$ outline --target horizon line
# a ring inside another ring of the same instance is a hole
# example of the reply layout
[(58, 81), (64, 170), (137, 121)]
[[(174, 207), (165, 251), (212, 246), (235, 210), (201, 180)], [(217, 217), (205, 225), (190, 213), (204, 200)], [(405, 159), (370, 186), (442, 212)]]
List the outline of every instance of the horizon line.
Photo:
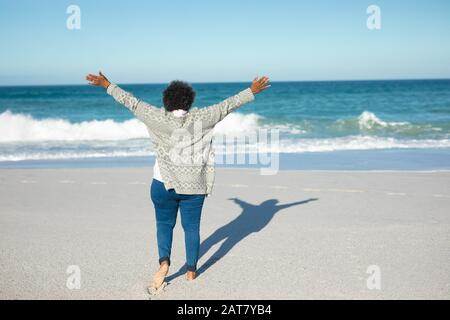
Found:
[[(388, 81), (422, 81), (445, 80), (450, 80), (450, 77), (445, 77), (441, 78), (394, 78), (372, 79), (344, 79), (310, 80), (279, 80), (271, 81), (271, 83), (288, 83), (311, 82), (365, 82)], [(0, 87), (33, 87), (56, 86), (91, 86), (87, 83), (61, 83), (59, 84), (0, 84)], [(251, 81), (213, 81), (199, 82), (195, 81), (191, 82), (189, 81), (185, 81), (191, 84), (232, 84), (251, 83)], [(171, 82), (118, 82), (115, 84), (126, 85), (165, 85)]]

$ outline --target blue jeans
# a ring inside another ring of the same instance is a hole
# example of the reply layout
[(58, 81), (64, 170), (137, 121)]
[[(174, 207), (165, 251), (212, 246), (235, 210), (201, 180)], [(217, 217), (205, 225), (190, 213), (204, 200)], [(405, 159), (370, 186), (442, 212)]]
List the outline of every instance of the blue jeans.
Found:
[(200, 240), (200, 223), (201, 213), (205, 197), (205, 195), (188, 195), (176, 193), (174, 189), (166, 190), (163, 183), (153, 178), (150, 191), (151, 197), (155, 209), (157, 230), (157, 236), (159, 259), (159, 263), (166, 261), (170, 264), (170, 258), (172, 245), (173, 231), (176, 221), (178, 209), (180, 209), (182, 226), (185, 234), (185, 240), (187, 267), (188, 271), (196, 271), (199, 254)]

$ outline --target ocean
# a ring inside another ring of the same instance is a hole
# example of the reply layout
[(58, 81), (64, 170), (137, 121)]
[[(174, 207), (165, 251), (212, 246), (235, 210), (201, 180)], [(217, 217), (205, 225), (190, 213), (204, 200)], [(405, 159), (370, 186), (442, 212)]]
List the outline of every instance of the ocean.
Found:
[[(260, 129), (277, 129), (279, 133), (278, 151), (281, 155), (281, 167), (295, 169), (408, 169), (421, 170), (450, 169), (450, 80), (392, 80), (380, 81), (274, 82), (269, 90), (257, 96), (256, 100), (228, 116), (216, 129), (215, 134), (237, 136)], [(69, 86), (16, 86), (0, 87), (0, 167), (43, 166), (112, 165), (151, 165), (154, 154), (145, 126), (136, 119), (129, 110), (115, 102), (103, 89), (85, 85)], [(249, 83), (193, 83), (197, 96), (194, 105), (200, 107), (216, 103), (246, 88)], [(165, 84), (129, 84), (121, 86), (141, 99), (158, 106), (162, 106), (162, 94)], [(218, 153), (227, 151), (218, 147)]]

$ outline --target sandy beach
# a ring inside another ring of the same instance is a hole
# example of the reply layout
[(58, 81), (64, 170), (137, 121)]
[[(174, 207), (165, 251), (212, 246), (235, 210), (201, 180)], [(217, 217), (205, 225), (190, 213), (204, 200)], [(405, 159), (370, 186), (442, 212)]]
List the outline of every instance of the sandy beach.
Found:
[[(202, 224), (202, 256), (199, 262), (200, 277), (192, 283), (187, 283), (182, 268), (184, 261), (184, 239), (180, 223), (176, 225), (169, 283), (165, 292), (153, 299), (415, 299), (450, 299), (450, 172), (343, 172), (281, 171), (275, 176), (261, 176), (256, 169), (218, 169), (215, 188), (205, 205)], [(64, 168), (58, 169), (0, 169), (0, 299), (149, 299), (145, 287), (157, 267), (157, 257), (154, 212), (149, 197), (149, 186), (152, 176), (151, 168)], [(69, 266), (77, 266), (81, 273), (80, 289), (68, 289), (67, 284)], [(379, 267), (381, 289), (369, 289), (367, 283), (369, 266)]]

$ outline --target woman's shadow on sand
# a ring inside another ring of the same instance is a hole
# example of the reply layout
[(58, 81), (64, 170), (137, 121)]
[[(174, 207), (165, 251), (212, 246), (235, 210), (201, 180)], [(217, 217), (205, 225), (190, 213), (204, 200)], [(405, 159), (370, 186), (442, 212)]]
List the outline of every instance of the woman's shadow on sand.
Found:
[[(197, 275), (200, 275), (223, 257), (238, 243), (251, 234), (261, 231), (272, 219), (276, 213), (282, 210), (293, 206), (305, 204), (309, 202), (319, 200), (316, 198), (311, 198), (306, 200), (279, 205), (277, 199), (273, 199), (267, 200), (258, 205), (255, 205), (236, 198), (229, 198), (241, 207), (242, 211), (240, 215), (230, 222), (217, 230), (201, 243), (200, 248), (200, 254), (199, 259), (203, 256), (216, 244), (223, 241), (219, 248), (197, 271)], [(175, 273), (167, 277), (165, 281), (169, 282), (186, 272), (186, 264)]]

